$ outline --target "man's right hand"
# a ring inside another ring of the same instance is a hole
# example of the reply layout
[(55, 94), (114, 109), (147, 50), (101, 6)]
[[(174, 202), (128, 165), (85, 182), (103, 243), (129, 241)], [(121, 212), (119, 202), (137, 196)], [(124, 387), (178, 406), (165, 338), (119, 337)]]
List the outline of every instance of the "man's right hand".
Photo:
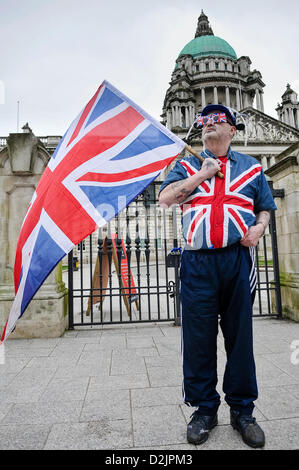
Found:
[(221, 170), (220, 166), (216, 159), (210, 158), (205, 158), (200, 171), (202, 172), (205, 178), (205, 179), (209, 179), (213, 177), (217, 172)]
[(220, 166), (218, 162), (214, 159), (210, 158), (206, 158), (203, 163), (201, 168), (198, 172), (193, 175), (181, 180), (171, 183), (162, 190), (160, 194), (159, 199), (160, 206), (165, 208), (170, 207), (174, 204), (182, 204), (202, 182), (214, 176), (220, 170)]

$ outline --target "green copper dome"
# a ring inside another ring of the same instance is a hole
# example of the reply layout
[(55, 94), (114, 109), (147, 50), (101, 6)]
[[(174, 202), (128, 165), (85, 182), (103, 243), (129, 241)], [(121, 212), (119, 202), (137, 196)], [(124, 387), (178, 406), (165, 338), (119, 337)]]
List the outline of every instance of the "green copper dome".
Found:
[(212, 35), (206, 35), (202, 36), (196, 37), (188, 43), (185, 46), (182, 50), (179, 55), (180, 56), (184, 54), (190, 54), (195, 58), (209, 56), (221, 56), (228, 57), (232, 59), (237, 60), (236, 54), (233, 48), (224, 40), (216, 36)]

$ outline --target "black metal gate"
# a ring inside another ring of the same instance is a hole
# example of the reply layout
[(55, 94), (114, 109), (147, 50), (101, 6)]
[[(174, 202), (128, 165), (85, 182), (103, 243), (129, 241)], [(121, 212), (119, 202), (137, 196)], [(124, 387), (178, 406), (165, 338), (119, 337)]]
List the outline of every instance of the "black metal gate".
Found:
[[(180, 250), (184, 243), (180, 229), (180, 221), (179, 208), (161, 209), (157, 203), (157, 196), (160, 183), (154, 182), (146, 191), (133, 202), (117, 217), (79, 244), (68, 256), (68, 267), (64, 266), (65, 281), (68, 285), (69, 299), (69, 328), (106, 324), (173, 321), (178, 325), (180, 314), (179, 281)], [(273, 210), (268, 231), (256, 248), (257, 291), (254, 306), (254, 316), (281, 316), (281, 303), (275, 214)], [(273, 196), (280, 197), (280, 193), (273, 191)]]

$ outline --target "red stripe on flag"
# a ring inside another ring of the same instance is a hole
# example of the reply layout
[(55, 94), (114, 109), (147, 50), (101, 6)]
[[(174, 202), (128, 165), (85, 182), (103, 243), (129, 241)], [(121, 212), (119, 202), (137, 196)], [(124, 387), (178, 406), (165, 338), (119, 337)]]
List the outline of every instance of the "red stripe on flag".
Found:
[(133, 131), (144, 119), (134, 108), (129, 107), (115, 116), (100, 124), (94, 128), (74, 145), (74, 147), (69, 151), (53, 173), (56, 181), (57, 177), (61, 181), (75, 169), (85, 162), (111, 148)]
[(83, 111), (75, 129), (67, 145), (69, 145), (77, 136), (78, 135), (81, 128), (95, 101), (103, 85), (103, 83), (98, 89), (97, 91), (88, 103)]
[(261, 172), (262, 166), (255, 168), (245, 175), (232, 186), (230, 187), (230, 191), (233, 191), (240, 186), (247, 180), (256, 173)]
[(246, 226), (243, 224), (242, 220), (235, 210), (231, 208), (228, 208), (229, 213), (231, 214), (236, 221), (238, 225), (239, 225), (244, 235), (246, 235), (245, 234), (247, 230)]
[(162, 169), (170, 163), (174, 158), (173, 156), (166, 159), (146, 165), (145, 166), (128, 171), (119, 173), (113, 173), (109, 174), (105, 173), (93, 173), (89, 172), (76, 180), (77, 182), (82, 181), (107, 182), (114, 182), (127, 180), (148, 174), (158, 171)]
[(190, 168), (188, 164), (182, 161), (180, 162), (179, 162), (187, 171), (188, 174), (191, 175), (191, 176), (195, 174), (195, 171)]
[(188, 244), (191, 244), (192, 240), (193, 233), (197, 223), (200, 219), (201, 218), (202, 218), (206, 211), (206, 209), (203, 209), (195, 218), (192, 223), (188, 234)]
[(209, 193), (210, 192), (210, 188), (207, 183), (203, 182), (198, 186), (205, 190), (205, 192)]

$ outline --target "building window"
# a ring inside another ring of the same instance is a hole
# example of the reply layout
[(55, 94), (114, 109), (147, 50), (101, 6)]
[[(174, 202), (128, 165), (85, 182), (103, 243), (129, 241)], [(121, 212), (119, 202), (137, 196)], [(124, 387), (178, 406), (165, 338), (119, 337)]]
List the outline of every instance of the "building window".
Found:
[(218, 62), (215, 62), (215, 69), (218, 70), (219, 69), (219, 65)]
[(209, 63), (207, 63), (205, 64), (206, 68), (206, 71), (209, 71)]
[(225, 71), (227, 71), (227, 63), (225, 63), (224, 66)]

